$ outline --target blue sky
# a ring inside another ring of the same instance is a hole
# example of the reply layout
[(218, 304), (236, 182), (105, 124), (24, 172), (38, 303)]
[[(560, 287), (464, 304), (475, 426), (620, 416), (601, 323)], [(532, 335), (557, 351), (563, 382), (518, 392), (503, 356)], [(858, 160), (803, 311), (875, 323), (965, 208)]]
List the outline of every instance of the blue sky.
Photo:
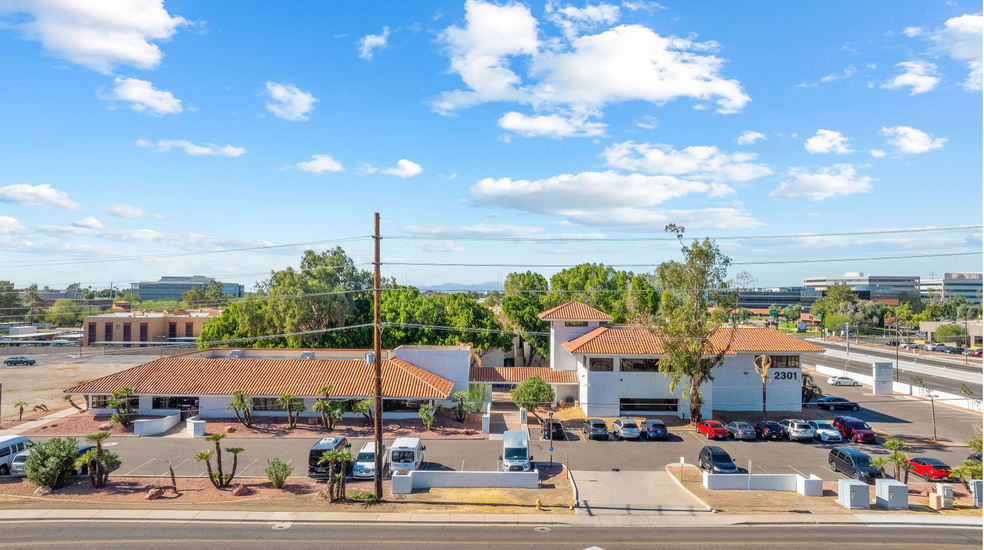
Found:
[[(123, 3), (0, 0), (0, 64), (6, 77), (0, 91), (0, 279), (59, 287), (73, 281), (102, 286), (180, 274), (201, 274), (252, 285), (257, 273), (296, 264), (301, 248), (215, 254), (200, 252), (368, 235), (374, 210), (382, 213), (384, 234), (411, 238), (384, 240), (383, 262), (569, 265), (586, 261), (652, 265), (679, 255), (673, 242), (618, 239), (662, 237), (665, 223), (683, 224), (692, 236), (728, 237), (978, 225), (982, 223), (981, 5), (961, 1), (840, 3), (821, 11), (811, 5), (626, 1), (622, 3), (350, 2), (235, 3), (135, 1)], [(761, 286), (800, 284), (803, 276), (859, 272), (929, 276), (947, 271), (981, 271), (981, 255), (911, 258), (920, 254), (981, 252), (981, 231), (720, 241), (736, 263), (821, 258), (905, 257), (897, 260), (746, 266)], [(412, 284), (492, 282), (514, 268), (385, 265), (384, 273)], [(370, 240), (343, 244), (358, 263), (371, 261)], [(534, 243), (462, 238), (520, 236), (583, 239)], [(117, 256), (128, 261), (88, 262)]]

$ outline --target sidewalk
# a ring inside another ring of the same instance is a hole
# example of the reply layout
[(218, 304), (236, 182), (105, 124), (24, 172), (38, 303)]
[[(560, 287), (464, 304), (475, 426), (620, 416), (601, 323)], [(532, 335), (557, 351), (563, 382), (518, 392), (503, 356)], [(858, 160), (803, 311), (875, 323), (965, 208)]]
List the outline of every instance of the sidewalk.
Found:
[(961, 516), (931, 516), (888, 514), (829, 514), (728, 515), (703, 513), (691, 515), (678, 514), (662, 516), (654, 515), (635, 516), (623, 515), (594, 516), (580, 515), (526, 514), (451, 514), (292, 512), (201, 511), (181, 510), (14, 510), (3, 510), (1, 523), (36, 521), (71, 522), (82, 521), (108, 521), (184, 523), (188, 522), (205, 523), (211, 522), (245, 524), (294, 523), (321, 524), (356, 524), (367, 523), (457, 525), (561, 525), (585, 527), (671, 526), (730, 527), (746, 525), (798, 524), (821, 525), (898, 525), (936, 527), (945, 526), (982, 528), (982, 518)]
[(27, 421), (17, 426), (11, 428), (0, 430), (0, 436), (19, 435), (27, 431), (47, 424), (66, 417), (79, 413), (80, 411), (72, 407), (68, 408), (37, 419)]

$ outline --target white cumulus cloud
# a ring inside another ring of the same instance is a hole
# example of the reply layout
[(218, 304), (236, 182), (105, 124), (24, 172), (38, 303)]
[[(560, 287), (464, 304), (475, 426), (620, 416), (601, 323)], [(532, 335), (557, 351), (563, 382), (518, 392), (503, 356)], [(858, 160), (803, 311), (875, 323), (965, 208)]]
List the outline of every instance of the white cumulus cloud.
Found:
[(90, 216), (82, 219), (78, 220), (72, 222), (74, 226), (85, 228), (95, 229), (99, 229), (103, 227), (103, 225), (97, 218)]
[(69, 211), (84, 210), (79, 204), (69, 199), (65, 192), (59, 191), (46, 184), (38, 185), (14, 184), (0, 188), (0, 202), (15, 203), (28, 206), (51, 206)]
[(153, 214), (144, 209), (145, 208), (119, 203), (111, 205), (107, 211), (111, 215), (123, 218), (163, 218), (164, 216), (157, 214)]
[(306, 121), (318, 100), (309, 92), (304, 92), (291, 84), (266, 81), (266, 94), (269, 98), (266, 104), (266, 108), (277, 117), (291, 121)]
[(852, 164), (837, 164), (831, 167), (822, 167), (819, 172), (813, 172), (805, 168), (792, 168), (790, 172), (791, 180), (783, 183), (768, 195), (773, 200), (803, 198), (813, 201), (818, 201), (837, 196), (844, 196), (859, 193), (869, 193), (872, 188), (871, 183), (878, 179), (859, 175)]
[(941, 80), (937, 73), (937, 66), (933, 63), (921, 60), (915, 60), (897, 64), (896, 67), (901, 68), (903, 72), (892, 79), (882, 84), (880, 88), (893, 90), (908, 86), (910, 89), (910, 95), (915, 95), (931, 91), (938, 85)]
[(893, 127), (883, 127), (879, 133), (886, 137), (888, 143), (896, 147), (903, 153), (916, 154), (928, 152), (928, 151), (941, 148), (947, 140), (946, 138), (934, 138), (932, 135), (911, 127), (905, 126), (897, 126)]
[(321, 174), (327, 172), (340, 172), (345, 169), (340, 163), (328, 155), (312, 155), (312, 160), (308, 161), (300, 162), (294, 165), (294, 168), (306, 172), (317, 174)]
[(395, 168), (381, 169), (379, 173), (397, 176), (401, 178), (408, 178), (419, 174), (423, 171), (420, 165), (406, 159), (400, 159)]
[(877, 149), (871, 149), (869, 152), (873, 158), (882, 158), (886, 156), (887, 155), (885, 151)]
[[(714, 101), (720, 114), (740, 111), (750, 100), (738, 81), (721, 76), (724, 61), (712, 54), (718, 44), (671, 36), (665, 37), (642, 25), (622, 25), (594, 34), (580, 34), (583, 30), (616, 22), (618, 8), (609, 4), (587, 5), (582, 8), (551, 3), (547, 17), (561, 26), (566, 38), (540, 41), (538, 21), (527, 6), (518, 3), (496, 4), (479, 0), (466, 0), (464, 26), (452, 25), (438, 35), (450, 60), (450, 69), (462, 78), (465, 88), (441, 93), (432, 103), (433, 110), (444, 115), (487, 102), (513, 102), (534, 106), (538, 116), (548, 116), (552, 111), (571, 121), (603, 116), (602, 109), (606, 104), (637, 100), (647, 101), (660, 105), (675, 99), (688, 98), (702, 106)], [(516, 74), (519, 67), (524, 68), (526, 74)], [(542, 134), (557, 136), (555, 132)]]
[(765, 140), (767, 139), (765, 135), (759, 132), (747, 130), (737, 139), (737, 143), (741, 145), (752, 144), (759, 140)]
[(903, 32), (905, 35), (911, 38), (923, 34), (923, 30), (921, 27), (911, 26), (905, 28)]
[(772, 170), (768, 166), (749, 162), (756, 159), (758, 155), (751, 153), (727, 153), (712, 146), (693, 146), (678, 150), (663, 144), (638, 143), (631, 141), (615, 143), (605, 149), (602, 154), (607, 166), (632, 171), (641, 171), (652, 174), (679, 176), (689, 176), (696, 179), (720, 182), (730, 181), (743, 182), (771, 174)]
[(25, 229), (22, 223), (18, 219), (8, 216), (0, 216), (0, 234), (8, 235), (17, 234), (25, 232)]
[(388, 45), (389, 28), (384, 26), (382, 34), (378, 35), (372, 34), (364, 36), (359, 42), (359, 57), (368, 60), (372, 60), (375, 50), (379, 49), (383, 49)]
[(498, 120), (499, 126), (527, 137), (546, 136), (558, 138), (563, 137), (593, 137), (604, 136), (607, 124), (587, 122), (584, 117), (565, 117), (557, 114), (528, 116), (517, 112), (508, 112)]
[(26, 39), (39, 42), (47, 54), (76, 63), (107, 74), (117, 65), (127, 65), (142, 69), (154, 69), (161, 61), (163, 54), (156, 42), (168, 41), (179, 27), (190, 23), (185, 19), (168, 13), (161, 0), (132, 0), (109, 2), (105, 0), (45, 0), (27, 1), (5, 0), (0, 2), (0, 14), (7, 14), (3, 26), (20, 32)]
[(197, 156), (210, 155), (217, 156), (238, 157), (245, 153), (245, 149), (240, 147), (236, 147), (229, 145), (221, 146), (213, 144), (197, 145), (187, 140), (162, 140), (155, 143), (144, 139), (136, 140), (136, 145), (140, 147), (155, 147), (158, 152), (168, 152), (174, 148), (179, 148), (184, 149), (187, 154), (193, 156)]
[(822, 129), (820, 129), (815, 136), (806, 140), (805, 145), (805, 149), (812, 154), (824, 154), (828, 153), (843, 154), (853, 153), (854, 152), (850, 147), (850, 138), (843, 136), (840, 132)]
[(943, 27), (939, 28), (930, 35), (930, 39), (935, 43), (936, 49), (954, 59), (965, 63), (970, 73), (962, 85), (966, 90), (982, 90), (984, 77), (984, 66), (982, 66), (982, 57), (984, 29), (984, 16), (980, 14), (967, 14), (947, 20)]
[(115, 85), (111, 92), (104, 93), (100, 90), (97, 95), (103, 100), (112, 101), (122, 101), (127, 102), (132, 110), (156, 116), (161, 116), (167, 114), (177, 114), (183, 112), (182, 101), (178, 99), (169, 91), (155, 89), (150, 81), (133, 78), (117, 78), (113, 79)]

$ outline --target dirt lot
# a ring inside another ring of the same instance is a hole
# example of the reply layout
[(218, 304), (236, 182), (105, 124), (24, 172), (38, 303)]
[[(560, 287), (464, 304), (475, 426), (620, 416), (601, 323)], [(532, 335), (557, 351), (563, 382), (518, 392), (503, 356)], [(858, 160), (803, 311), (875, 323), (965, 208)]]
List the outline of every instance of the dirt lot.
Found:
[[(9, 427), (7, 421), (16, 420), (19, 412), (12, 405), (21, 400), (28, 404), (24, 417), (35, 405), (44, 404), (52, 411), (65, 407), (63, 390), (82, 382), (115, 373), (147, 361), (147, 356), (92, 356), (81, 359), (67, 355), (41, 355), (33, 356), (37, 361), (36, 366), (16, 366), (8, 367), (0, 364), (0, 381), (3, 385), (2, 404), (0, 411), (0, 421), (4, 427)], [(15, 354), (9, 348), (0, 350), (0, 355), (10, 355)]]
[[(249, 494), (235, 498), (228, 489), (217, 490), (205, 478), (178, 478), (180, 494), (176, 496), (167, 490), (162, 498), (152, 501), (144, 498), (150, 488), (170, 482), (164, 478), (141, 478), (111, 479), (108, 487), (97, 492), (90, 489), (87, 478), (78, 477), (69, 485), (46, 497), (32, 497), (35, 486), (22, 478), (0, 478), (0, 505), (22, 508), (50, 508), (55, 500), (60, 508), (154, 509), (180, 509), (280, 511), (319, 511), (360, 512), (367, 508), (365, 504), (353, 501), (329, 504), (319, 493), (327, 488), (325, 483), (305, 478), (290, 478), (282, 489), (274, 489), (268, 480), (261, 478), (235, 479), (234, 485), (242, 484), (249, 489)], [(369, 507), (373, 512), (432, 513), (536, 513), (535, 502), (540, 499), (544, 513), (571, 513), (571, 488), (563, 468), (558, 466), (551, 471), (541, 471), (541, 489), (440, 489), (420, 490), (408, 495), (392, 495), (390, 481), (384, 481), (384, 501)], [(371, 490), (372, 481), (350, 482), (347, 486), (349, 497), (356, 491)]]
[[(686, 489), (720, 513), (733, 513), (737, 514), (754, 513), (832, 513), (856, 513), (836, 503), (837, 489), (837, 482), (824, 482), (823, 497), (806, 497), (794, 492), (774, 491), (758, 491), (726, 490), (708, 491), (703, 487), (701, 470), (688, 465), (684, 470), (683, 484)], [(942, 512), (935, 511), (928, 507), (929, 491), (935, 491), (935, 484), (927, 483), (910, 483), (909, 488), (910, 512), (923, 513), (959, 515), (980, 515), (980, 511), (973, 506), (972, 498), (960, 483), (954, 484), (954, 509)], [(680, 472), (679, 466), (668, 466), (667, 470), (673, 475), (679, 478)], [(870, 485), (870, 499), (875, 500), (875, 487)], [(877, 512), (882, 510), (872, 503), (872, 511)]]

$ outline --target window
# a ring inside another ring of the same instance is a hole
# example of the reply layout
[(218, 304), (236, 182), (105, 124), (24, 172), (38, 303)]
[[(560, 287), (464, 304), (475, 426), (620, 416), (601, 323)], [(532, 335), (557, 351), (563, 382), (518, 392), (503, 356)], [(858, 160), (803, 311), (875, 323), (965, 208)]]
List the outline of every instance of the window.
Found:
[(252, 409), (255, 411), (282, 411), (284, 410), (283, 406), (278, 403), (278, 398), (272, 398), (254, 397), (251, 399), (252, 403)]
[(587, 326), (587, 322), (567, 321), (565, 321), (564, 325), (570, 327), (580, 327)]
[(620, 372), (658, 372), (658, 359), (638, 359), (620, 358)]
[(394, 463), (410, 463), (415, 461), (415, 452), (412, 450), (393, 450), (391, 457), (391, 461)]
[(168, 397), (153, 397), (152, 402), (152, 409), (175, 409), (179, 407), (178, 402), (178, 398), (174, 397)]
[[(109, 403), (111, 399), (111, 395), (93, 395), (91, 398), (91, 408), (98, 409), (106, 409), (110, 408)], [(128, 400), (128, 407), (135, 410), (139, 408), (139, 397), (135, 396), (131, 396)]]
[[(139, 334), (139, 342), (146, 342), (148, 339), (148, 323), (140, 323)], [(141, 345), (141, 347), (146, 347), (145, 345)]]
[(126, 322), (123, 326), (123, 339), (126, 343), (127, 342), (131, 341), (131, 324)]
[(193, 335), (194, 329), (193, 331), (194, 324), (191, 322), (187, 322), (185, 326), (185, 336), (188, 337), (193, 337)]
[(383, 412), (415, 412), (419, 411), (420, 407), (424, 402), (419, 400), (403, 400), (383, 399)]
[(175, 322), (169, 322), (168, 338), (176, 338), (177, 336), (177, 323)]
[(612, 372), (614, 361), (612, 358), (591, 358), (589, 361), (589, 371), (596, 372)]
[(771, 368), (800, 368), (799, 356), (770, 356), (771, 362)]
[(113, 340), (113, 326), (112, 322), (106, 322), (104, 331), (105, 335), (104, 341), (109, 342)]
[(627, 414), (641, 412), (655, 412), (660, 413), (664, 412), (673, 413), (677, 412), (678, 406), (678, 399), (674, 398), (620, 398), (620, 414)]
[(88, 325), (88, 340), (89, 344), (95, 343), (96, 339), (96, 323), (90, 322)]
[(10, 455), (12, 449), (8, 446), (3, 446), (5, 447), (0, 448), (0, 457), (4, 457)]

